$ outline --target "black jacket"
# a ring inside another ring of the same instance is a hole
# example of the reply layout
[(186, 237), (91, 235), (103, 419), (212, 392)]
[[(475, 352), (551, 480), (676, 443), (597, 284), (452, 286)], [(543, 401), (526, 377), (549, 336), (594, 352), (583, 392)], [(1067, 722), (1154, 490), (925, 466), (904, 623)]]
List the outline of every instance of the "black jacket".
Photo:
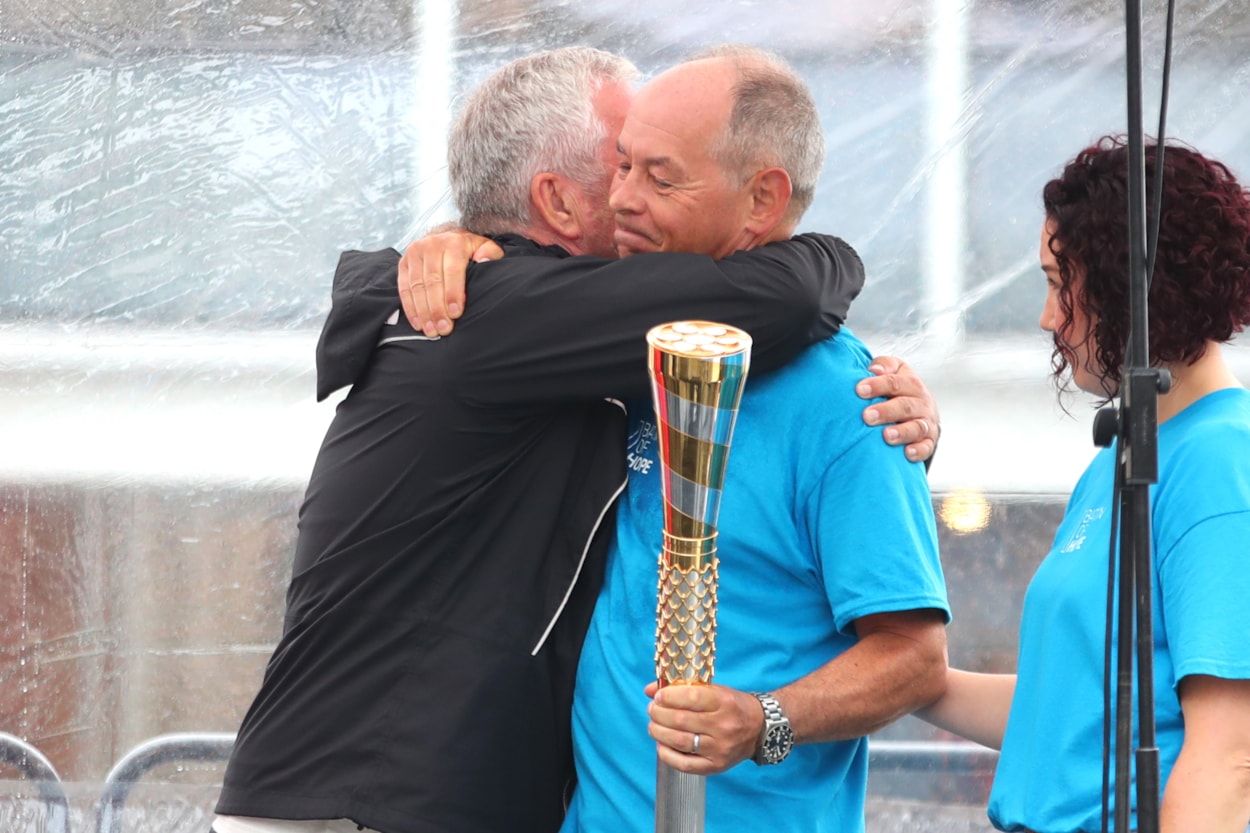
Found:
[(576, 256), (514, 236), (503, 236), (504, 260), (470, 267), (467, 309), (452, 336), (429, 341), (403, 322), (384, 323), (396, 307), (396, 251), (343, 254), (335, 279), (333, 306), (318, 346), (318, 396), (351, 383), (321, 446), (303, 505), (283, 635), (266, 669), (263, 686), (243, 721), (218, 806), (218, 813), (292, 819), (346, 817), (386, 833), (552, 833), (559, 827), (572, 770), (569, 716), (577, 657), (602, 576), (614, 500), (625, 484), (625, 414), (617, 398), (644, 397), (648, 393), (644, 332), (662, 321), (697, 317), (738, 325), (753, 335), (752, 373), (777, 368), (808, 344), (834, 333), (863, 282), (863, 267), (852, 249), (834, 238), (808, 235), (720, 260), (685, 254), (638, 255), (619, 262)]

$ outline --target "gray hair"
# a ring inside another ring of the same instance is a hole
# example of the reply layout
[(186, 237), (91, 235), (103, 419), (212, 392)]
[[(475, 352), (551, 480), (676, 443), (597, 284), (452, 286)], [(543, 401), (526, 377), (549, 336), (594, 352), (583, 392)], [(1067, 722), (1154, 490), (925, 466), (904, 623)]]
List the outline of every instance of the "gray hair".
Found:
[(568, 177), (592, 193), (603, 190), (604, 168), (599, 155), (600, 144), (608, 137), (608, 129), (595, 112), (592, 99), (600, 89), (615, 84), (633, 84), (639, 72), (628, 60), (587, 46), (545, 51), (510, 62), (492, 74), (468, 96), (450, 131), (448, 157), (450, 186), (464, 226), (481, 234), (520, 230), (531, 222), (529, 195), (530, 181), (540, 172), (554, 172)]
[(724, 171), (744, 185), (756, 172), (765, 167), (780, 167), (789, 174), (792, 184), (792, 198), (785, 217), (796, 224), (813, 201), (824, 158), (824, 138), (815, 103), (804, 80), (783, 58), (765, 50), (747, 46), (727, 44), (703, 50), (687, 60), (724, 59), (731, 61), (738, 78), (733, 90), (733, 107), (729, 123), (713, 145), (712, 152)]

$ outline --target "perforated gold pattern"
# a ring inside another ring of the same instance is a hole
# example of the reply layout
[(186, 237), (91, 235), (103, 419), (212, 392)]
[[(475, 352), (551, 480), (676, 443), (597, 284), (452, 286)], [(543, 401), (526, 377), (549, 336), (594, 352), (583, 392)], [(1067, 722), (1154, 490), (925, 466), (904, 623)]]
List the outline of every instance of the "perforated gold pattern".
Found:
[(714, 674), (718, 573), (718, 561), (714, 554), (704, 566), (685, 569), (670, 565), (663, 552), (660, 557), (657, 596), (657, 626), (655, 659), (657, 679), (670, 683), (710, 683)]

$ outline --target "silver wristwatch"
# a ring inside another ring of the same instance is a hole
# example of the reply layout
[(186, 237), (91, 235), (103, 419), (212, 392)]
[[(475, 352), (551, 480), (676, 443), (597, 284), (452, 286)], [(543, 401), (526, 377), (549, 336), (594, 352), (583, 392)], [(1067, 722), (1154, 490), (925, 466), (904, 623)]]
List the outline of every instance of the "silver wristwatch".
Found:
[(780, 763), (789, 755), (794, 743), (794, 735), (789, 721), (776, 698), (771, 693), (752, 693), (762, 705), (764, 714), (764, 724), (752, 759), (759, 765), (772, 765)]

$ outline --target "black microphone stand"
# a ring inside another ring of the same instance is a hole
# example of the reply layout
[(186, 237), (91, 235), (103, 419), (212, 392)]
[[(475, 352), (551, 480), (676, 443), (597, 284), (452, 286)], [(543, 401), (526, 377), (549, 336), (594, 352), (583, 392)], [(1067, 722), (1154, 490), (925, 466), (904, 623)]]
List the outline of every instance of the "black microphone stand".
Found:
[[(1130, 833), (1132, 772), (1129, 752), (1133, 736), (1132, 690), (1134, 634), (1137, 658), (1139, 732), (1136, 759), (1137, 833), (1157, 833), (1159, 826), (1159, 759), (1156, 744), (1153, 683), (1152, 540), (1149, 487), (1158, 481), (1158, 393), (1166, 391), (1170, 381), (1165, 371), (1151, 368), (1149, 359), (1145, 171), (1142, 111), (1141, 0), (1126, 0), (1126, 62), (1128, 118), (1129, 272), (1130, 329), (1121, 381), (1118, 419), (1113, 420), (1115, 432), (1108, 431), (1105, 417), (1095, 422), (1095, 442), (1105, 445), (1110, 437), (1099, 437), (1100, 430), (1118, 435), (1117, 473), (1120, 524), (1115, 759), (1115, 833)], [(1159, 165), (1155, 176), (1163, 175)]]

